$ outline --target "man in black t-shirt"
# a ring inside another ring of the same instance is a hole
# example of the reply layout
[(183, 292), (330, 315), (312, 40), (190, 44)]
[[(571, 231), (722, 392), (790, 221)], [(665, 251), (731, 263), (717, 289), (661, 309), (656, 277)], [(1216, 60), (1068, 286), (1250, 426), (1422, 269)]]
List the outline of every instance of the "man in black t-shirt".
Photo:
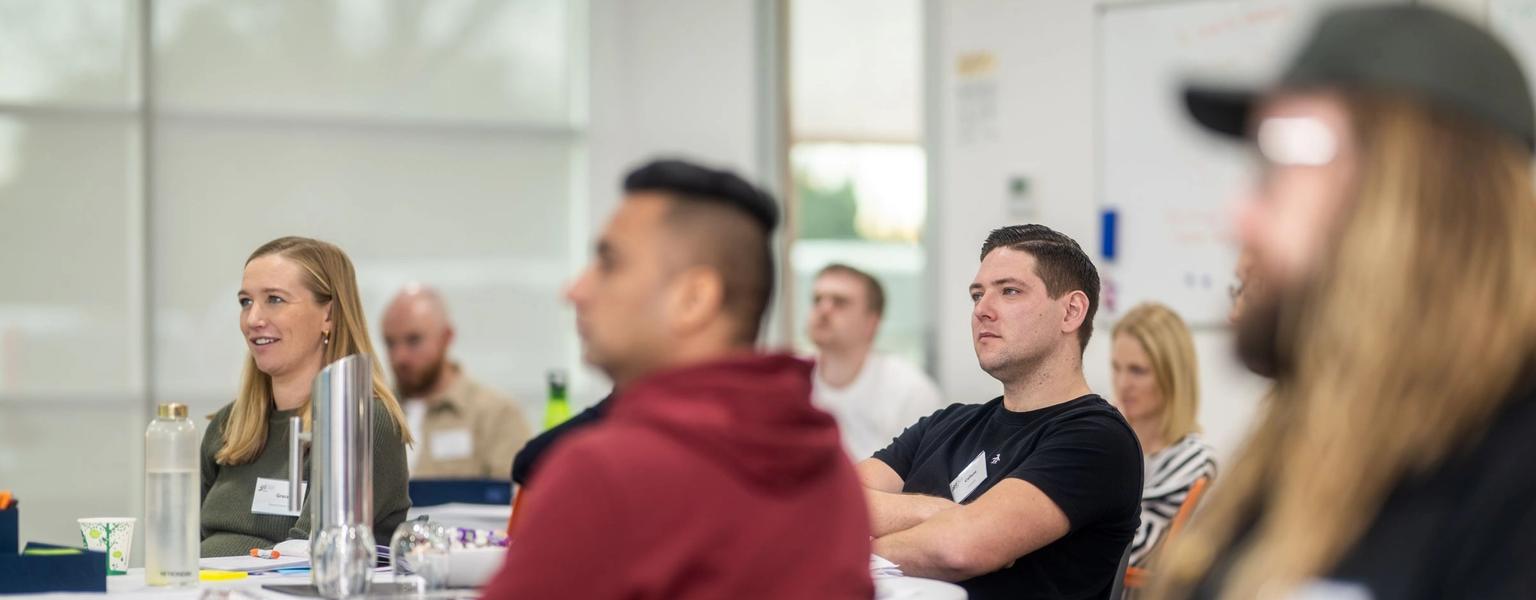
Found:
[(1074, 240), (1038, 224), (995, 229), (982, 246), (980, 269), (969, 290), (974, 303), (971, 324), (974, 346), (981, 368), (1003, 384), (1004, 395), (984, 404), (955, 404), (917, 421), (887, 447), (857, 465), (871, 511), (875, 553), (896, 563), (905, 574), (957, 582), (976, 600), (995, 598), (1107, 598), (1121, 557), (1138, 526), (1143, 470), (1141, 450), (1132, 430), (1117, 411), (1089, 390), (1082, 372), (1082, 353), (1090, 336), (1100, 285), (1095, 267)]

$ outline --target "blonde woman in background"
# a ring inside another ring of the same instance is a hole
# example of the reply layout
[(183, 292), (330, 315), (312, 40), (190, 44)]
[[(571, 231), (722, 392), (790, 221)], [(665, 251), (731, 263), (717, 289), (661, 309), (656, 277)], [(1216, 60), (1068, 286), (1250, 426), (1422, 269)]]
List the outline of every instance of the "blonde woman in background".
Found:
[[(374, 401), (373, 496), (373, 533), (377, 540), (387, 540), (411, 507), (407, 491), (406, 447), (412, 440), (402, 412), (384, 377), (366, 328), (352, 263), (337, 246), (313, 239), (284, 236), (261, 246), (247, 260), (237, 298), (240, 308), (239, 327), (248, 349), (240, 392), (235, 401), (215, 414), (202, 441), (202, 556), (246, 555), (253, 548), (269, 548), (285, 539), (309, 537), (311, 503), (306, 501), (300, 515), (284, 514), (286, 503), (279, 501), (272, 485), (287, 487), (288, 418), (299, 415), (309, 430), (312, 385), (322, 367), (351, 354), (363, 353), (371, 357)], [(309, 482), (309, 463), (306, 457), (303, 479)]]
[(1199, 398), (1197, 362), (1190, 331), (1178, 315), (1163, 305), (1148, 302), (1131, 309), (1114, 327), (1112, 339), (1112, 369), (1116, 403), (1138, 437), (1147, 463), (1141, 503), (1141, 523), (1131, 545), (1130, 565), (1145, 567), (1198, 478), (1215, 478), (1214, 450), (1200, 438), (1197, 420)]

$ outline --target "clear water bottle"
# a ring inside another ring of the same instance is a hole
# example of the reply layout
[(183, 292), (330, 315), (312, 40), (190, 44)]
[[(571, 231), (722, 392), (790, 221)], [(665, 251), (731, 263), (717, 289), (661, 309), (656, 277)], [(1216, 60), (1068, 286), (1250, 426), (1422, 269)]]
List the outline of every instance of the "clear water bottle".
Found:
[(156, 418), (149, 424), (145, 436), (145, 576), (148, 584), (154, 586), (195, 586), (199, 576), (198, 564), (200, 549), (199, 437), (196, 426), (189, 420), (185, 404), (159, 404)]

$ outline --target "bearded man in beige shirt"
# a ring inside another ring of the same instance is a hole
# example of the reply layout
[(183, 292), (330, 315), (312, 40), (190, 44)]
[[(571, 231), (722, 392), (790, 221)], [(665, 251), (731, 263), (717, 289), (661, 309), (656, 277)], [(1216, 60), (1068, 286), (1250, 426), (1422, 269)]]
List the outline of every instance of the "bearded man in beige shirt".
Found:
[(447, 358), (455, 332), (440, 294), (428, 287), (412, 283), (397, 294), (384, 313), (383, 333), (398, 392), (417, 443), (409, 452), (410, 479), (508, 479), (514, 455), (527, 442), (531, 431), (515, 401), (488, 388), (466, 375), (460, 366)]

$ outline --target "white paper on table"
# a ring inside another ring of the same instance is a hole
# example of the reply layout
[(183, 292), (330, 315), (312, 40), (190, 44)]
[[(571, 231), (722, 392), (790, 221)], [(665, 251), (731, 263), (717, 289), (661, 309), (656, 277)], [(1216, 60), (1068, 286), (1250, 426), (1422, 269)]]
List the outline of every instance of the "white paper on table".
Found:
[(284, 555), (274, 559), (265, 559), (247, 555), (243, 556), (213, 557), (200, 559), (199, 564), (200, 569), (227, 571), (260, 572), (292, 567), (303, 567), (309, 565), (309, 560), (307, 556), (292, 556)]
[(272, 549), (277, 551), (284, 557), (309, 557), (309, 540), (305, 539), (289, 539), (275, 545)]
[(903, 577), (904, 575), (899, 566), (887, 559), (876, 554), (871, 553), (870, 566), (872, 578), (891, 577)]
[(894, 577), (878, 578), (874, 581), (876, 589), (875, 600), (966, 600), (967, 594), (963, 588), (953, 583), (908, 576), (910, 577)]

